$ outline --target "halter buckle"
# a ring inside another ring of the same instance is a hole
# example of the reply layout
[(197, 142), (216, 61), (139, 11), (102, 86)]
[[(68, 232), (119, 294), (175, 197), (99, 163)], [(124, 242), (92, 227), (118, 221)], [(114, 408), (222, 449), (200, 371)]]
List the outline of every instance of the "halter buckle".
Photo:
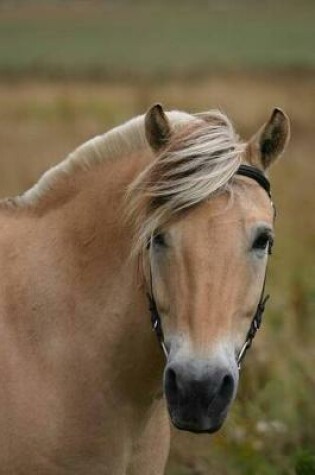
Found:
[(242, 360), (243, 360), (247, 351), (250, 347), (251, 345), (251, 341), (250, 339), (246, 339), (246, 340), (242, 347), (238, 356), (237, 365), (238, 365), (238, 369), (240, 372), (241, 366)]

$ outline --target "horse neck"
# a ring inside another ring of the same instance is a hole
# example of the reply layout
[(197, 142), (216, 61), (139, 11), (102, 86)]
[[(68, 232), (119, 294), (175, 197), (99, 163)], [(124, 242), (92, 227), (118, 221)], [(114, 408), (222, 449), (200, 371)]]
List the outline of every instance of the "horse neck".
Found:
[[(126, 187), (143, 166), (148, 157), (139, 155), (135, 157), (127, 157), (108, 163), (101, 164), (71, 179), (75, 194), (62, 201), (62, 190), (59, 189), (57, 203), (47, 200), (47, 210), (41, 206), (38, 219), (43, 241), (52, 248), (56, 260), (53, 265), (62, 266), (66, 278), (60, 301), (64, 300), (67, 304), (75, 298), (72, 314), (62, 310), (57, 313), (70, 321), (78, 333), (78, 339), (82, 344), (73, 350), (82, 351), (82, 346), (93, 348), (93, 352), (98, 354), (98, 368), (101, 373), (106, 372), (108, 381), (112, 378), (111, 388), (114, 384), (120, 393), (139, 401), (154, 396), (159, 389), (162, 376), (163, 359), (150, 327), (150, 320), (141, 276), (138, 271), (138, 263), (129, 258), (132, 240), (132, 229), (126, 225), (123, 214)], [(58, 325), (66, 325), (59, 317)]]

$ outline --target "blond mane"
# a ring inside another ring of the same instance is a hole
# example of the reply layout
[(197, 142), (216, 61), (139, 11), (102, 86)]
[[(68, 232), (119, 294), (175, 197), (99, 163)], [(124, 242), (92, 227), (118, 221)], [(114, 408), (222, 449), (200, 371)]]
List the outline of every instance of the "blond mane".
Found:
[[(37, 182), (29, 189), (21, 195), (11, 200), (16, 206), (21, 207), (36, 205), (38, 201), (52, 191), (55, 185), (61, 177), (73, 174), (77, 170), (88, 170), (96, 164), (109, 160), (113, 160), (132, 153), (136, 151), (140, 151), (148, 147), (145, 135), (144, 124), (144, 115), (140, 115), (132, 119), (127, 122), (89, 140), (81, 145), (71, 153), (60, 163), (46, 171)], [(194, 119), (194, 117), (184, 112), (174, 111), (170, 111), (168, 116), (175, 129), (188, 122)]]
[[(130, 186), (127, 193), (127, 213), (136, 226), (135, 246), (134, 251), (140, 251), (146, 244), (149, 238), (174, 215), (203, 201), (226, 186), (239, 166), (241, 153), (244, 147), (238, 138), (229, 119), (219, 111), (214, 110), (206, 113), (192, 115), (174, 110), (166, 113), (173, 132), (168, 144), (157, 157), (152, 154), (152, 161), (135, 180)], [(53, 191), (60, 178), (71, 175), (77, 170), (85, 171), (104, 161), (115, 160), (134, 152), (149, 149), (145, 134), (144, 115), (135, 118), (101, 135), (95, 137), (80, 146), (63, 161), (46, 172), (33, 187), (14, 199), (14, 206), (23, 207), (36, 205), (43, 198)]]

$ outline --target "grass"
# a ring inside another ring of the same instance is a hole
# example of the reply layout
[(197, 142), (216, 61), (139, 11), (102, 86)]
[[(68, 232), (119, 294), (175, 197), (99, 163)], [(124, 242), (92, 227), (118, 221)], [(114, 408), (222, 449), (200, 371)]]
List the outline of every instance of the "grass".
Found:
[(262, 74), (244, 73), (217, 73), (196, 81), (171, 80), (162, 84), (155, 82), (105, 83), (67, 81), (56, 83), (31, 81), (17, 83), (0, 83), (0, 182), (2, 195), (13, 195), (30, 186), (47, 167), (57, 162), (81, 142), (134, 115), (142, 112), (154, 101), (161, 100), (167, 108), (175, 107), (193, 111), (219, 106), (231, 116), (243, 136), (248, 138), (266, 119), (275, 105), (283, 107), (292, 117), (292, 141), (284, 160), (272, 171), (273, 196), (277, 205), (276, 244), (268, 279), (268, 285), (272, 298), (267, 310), (264, 324), (244, 365), (238, 398), (221, 433), (213, 436), (195, 436), (174, 431), (171, 455), (166, 475), (313, 475), (315, 471), (315, 432), (314, 379), (315, 293), (314, 151), (315, 147), (314, 118), (315, 107), (310, 98), (315, 97), (315, 86), (313, 74), (280, 73), (276, 71)]
[(220, 3), (198, 0), (191, 2), (185, 1), (179, 2), (104, 2), (72, 2), (66, 7), (54, 2), (42, 2), (35, 7), (29, 2), (0, 8), (0, 70), (3, 75), (22, 74), (60, 76), (118, 77), (122, 78), (126, 75), (162, 75), (172, 73), (178, 75), (192, 71), (197, 75), (219, 68), (239, 69), (244, 68), (313, 68), (315, 64), (315, 50), (312, 45), (315, 34), (315, 3), (310, 1), (295, 2), (291, 0), (274, 2), (264, 0), (258, 3), (244, 1)]

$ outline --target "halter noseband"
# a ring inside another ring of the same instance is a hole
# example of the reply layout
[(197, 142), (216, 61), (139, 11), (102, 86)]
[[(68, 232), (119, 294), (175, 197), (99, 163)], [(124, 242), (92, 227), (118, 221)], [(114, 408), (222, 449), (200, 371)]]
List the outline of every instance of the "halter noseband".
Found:
[[(256, 311), (251, 322), (250, 327), (247, 333), (245, 341), (238, 355), (237, 362), (239, 371), (241, 368), (241, 364), (247, 351), (251, 346), (254, 338), (261, 324), (266, 302), (269, 298), (269, 294), (265, 296), (265, 289), (266, 275), (265, 273), (264, 281), (260, 298)], [(155, 299), (153, 294), (152, 275), (151, 268), (150, 271), (150, 293), (147, 291), (147, 296), (149, 305), (149, 309), (151, 316), (151, 323), (153, 331), (155, 331), (157, 338), (167, 360), (168, 357), (168, 351), (165, 344), (164, 335), (160, 317)], [(250, 178), (257, 182), (267, 193), (271, 200), (270, 182), (258, 168), (247, 165), (240, 165), (235, 174)], [(150, 240), (149, 245), (150, 247), (151, 242)], [(270, 203), (274, 206), (272, 202)]]

